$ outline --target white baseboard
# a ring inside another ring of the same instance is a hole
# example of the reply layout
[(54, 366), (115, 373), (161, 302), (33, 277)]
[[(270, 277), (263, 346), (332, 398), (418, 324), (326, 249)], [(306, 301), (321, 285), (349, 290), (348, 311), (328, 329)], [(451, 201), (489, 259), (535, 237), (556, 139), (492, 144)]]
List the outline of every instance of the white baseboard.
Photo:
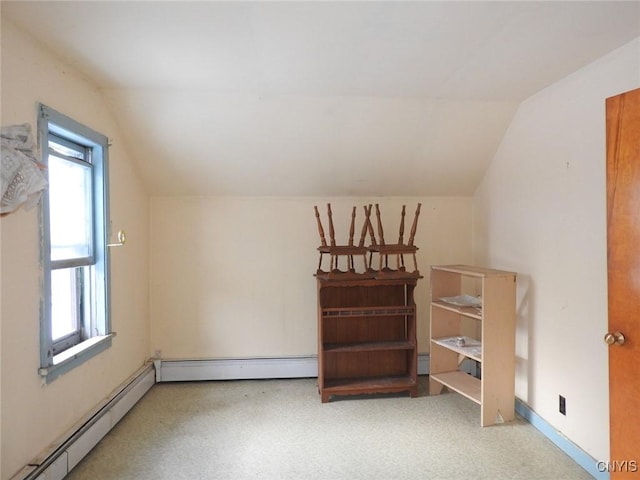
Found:
[(62, 480), (143, 396), (155, 383), (155, 376), (153, 366), (148, 364), (137, 372), (124, 383), (110, 396), (78, 423), (76, 427), (71, 430), (54, 442), (47, 451), (41, 453), (36, 459), (14, 476), (11, 480)]
[(189, 381), (224, 380), (282, 378), (301, 378), (317, 376), (317, 358), (313, 356), (299, 356), (301, 357), (255, 358), (239, 358), (176, 360), (164, 360), (156, 361), (156, 381), (161, 382)]
[(427, 354), (419, 354), (418, 357), (418, 375), (428, 375), (429, 373), (429, 355)]
[[(302, 378), (318, 377), (317, 356), (311, 355), (310, 356), (280, 357), (244, 358), (211, 359), (155, 360), (156, 382), (195, 381), (220, 380), (255, 379)], [(429, 360), (428, 355), (418, 355), (418, 375), (427, 374), (429, 369)]]

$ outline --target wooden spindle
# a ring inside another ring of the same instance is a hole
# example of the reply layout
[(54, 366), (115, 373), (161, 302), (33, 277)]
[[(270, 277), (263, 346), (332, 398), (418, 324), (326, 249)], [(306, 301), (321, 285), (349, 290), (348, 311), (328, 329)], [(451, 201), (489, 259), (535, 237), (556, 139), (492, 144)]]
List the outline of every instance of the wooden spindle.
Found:
[(355, 226), (356, 208), (355, 205), (352, 209), (352, 215), (349, 234), (349, 239), (348, 244), (349, 246), (353, 246), (354, 232)]
[(413, 222), (410, 234), (409, 242), (408, 243), (409, 246), (413, 246), (415, 234), (417, 229), (417, 225), (418, 219), (420, 213), (421, 203), (418, 203)]
[(399, 237), (398, 244), (402, 245), (403, 243), (404, 228), (405, 214), (405, 205), (402, 206), (401, 214), (401, 218), (399, 230)]
[(364, 247), (365, 237), (366, 237), (368, 224), (367, 220), (368, 218), (367, 207), (365, 204), (364, 209), (365, 213), (365, 217), (362, 228), (359, 242), (358, 246), (360, 247)]
[(318, 228), (319, 233), (321, 241), (321, 246), (327, 246), (327, 245), (324, 234), (324, 230), (321, 221), (319, 212), (317, 206), (314, 206), (315, 214), (317, 222)]
[(332, 214), (331, 205), (329, 202), (327, 205), (328, 212), (329, 226), (330, 242), (331, 246), (336, 246), (335, 237), (334, 224), (333, 226)]
[(376, 214), (378, 227), (378, 231), (380, 243), (380, 245), (384, 246), (385, 244), (384, 238), (383, 227), (381, 221), (381, 217), (380, 213), (379, 206), (378, 204), (375, 204)]
[(367, 228), (370, 236), (371, 238), (371, 242), (372, 246), (377, 246), (377, 244), (373, 228), (370, 217), (372, 209), (372, 205), (370, 203), (367, 211), (365, 206), (366, 216)]

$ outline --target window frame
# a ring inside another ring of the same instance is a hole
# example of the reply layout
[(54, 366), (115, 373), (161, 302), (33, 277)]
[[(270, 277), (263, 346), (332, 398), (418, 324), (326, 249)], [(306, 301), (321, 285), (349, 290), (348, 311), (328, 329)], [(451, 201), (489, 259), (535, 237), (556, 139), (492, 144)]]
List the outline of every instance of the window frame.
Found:
[(90, 320), (91, 328), (79, 327), (85, 329), (87, 338), (59, 353), (54, 353), (54, 344), (59, 344), (60, 340), (54, 342), (52, 338), (51, 273), (55, 266), (60, 267), (59, 261), (51, 261), (51, 252), (48, 188), (43, 193), (40, 209), (42, 284), (42, 296), (40, 312), (40, 367), (38, 373), (48, 382), (69, 371), (110, 347), (115, 334), (111, 330), (110, 307), (110, 286), (108, 236), (109, 224), (108, 171), (108, 138), (101, 134), (43, 104), (38, 104), (38, 139), (43, 165), (48, 166), (50, 136), (64, 139), (84, 147), (90, 152), (90, 162), (92, 166), (93, 212), (93, 260), (90, 267), (93, 271), (85, 281), (92, 283), (95, 307), (95, 319)]

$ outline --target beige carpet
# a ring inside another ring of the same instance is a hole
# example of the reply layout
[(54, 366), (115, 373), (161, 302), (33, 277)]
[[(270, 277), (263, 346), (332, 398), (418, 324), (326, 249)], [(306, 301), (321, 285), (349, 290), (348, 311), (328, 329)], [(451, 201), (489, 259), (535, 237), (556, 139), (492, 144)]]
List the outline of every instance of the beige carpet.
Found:
[(70, 480), (247, 479), (457, 479), (527, 479), (588, 479), (592, 477), (529, 424), (518, 416), (514, 422), (485, 428), (479, 426), (479, 406), (455, 393), (428, 397), (423, 376), (420, 396), (412, 399), (407, 396), (341, 397), (326, 404), (320, 402), (315, 379), (238, 381), (157, 384), (145, 396), (68, 476)]

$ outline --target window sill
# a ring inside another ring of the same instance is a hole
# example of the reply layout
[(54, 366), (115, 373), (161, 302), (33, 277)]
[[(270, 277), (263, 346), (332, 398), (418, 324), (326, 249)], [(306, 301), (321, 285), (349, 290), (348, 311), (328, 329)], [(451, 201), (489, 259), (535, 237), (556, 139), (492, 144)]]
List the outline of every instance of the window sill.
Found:
[(47, 384), (59, 376), (69, 371), (110, 347), (115, 333), (106, 335), (93, 337), (54, 356), (50, 366), (39, 369), (39, 375), (45, 379)]

